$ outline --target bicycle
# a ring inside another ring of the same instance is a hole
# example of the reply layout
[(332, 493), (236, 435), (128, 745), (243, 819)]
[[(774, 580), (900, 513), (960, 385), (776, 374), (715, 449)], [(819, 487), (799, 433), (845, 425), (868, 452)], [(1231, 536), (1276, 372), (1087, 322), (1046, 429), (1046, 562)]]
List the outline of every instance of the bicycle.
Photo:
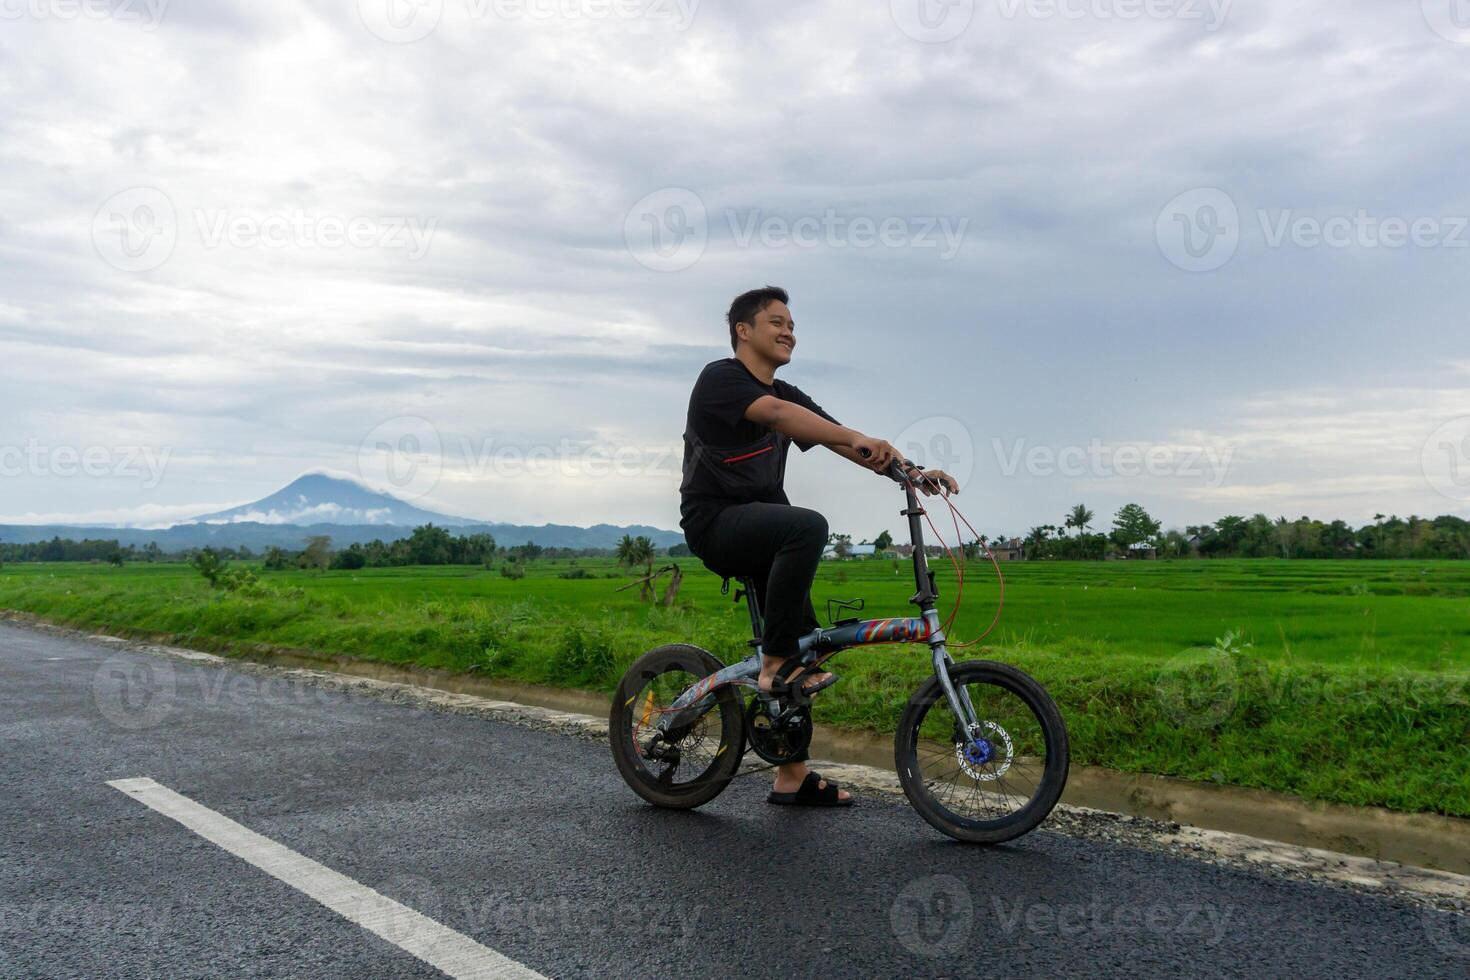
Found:
[[(925, 642), (930, 647), (934, 672), (909, 698), (895, 735), (895, 765), (904, 793), (924, 820), (949, 837), (971, 843), (1000, 843), (1030, 832), (1048, 816), (1062, 795), (1068, 774), (1069, 744), (1065, 723), (1053, 699), (1037, 681), (1016, 667), (992, 661), (953, 661), (936, 606), (938, 591), (925, 555), (917, 487), (925, 477), (906, 459), (891, 464), (886, 475), (900, 483), (905, 491), (916, 592), (909, 602), (920, 607), (920, 617), (838, 620), (799, 639), (804, 679), (841, 650), (878, 643)], [(748, 750), (773, 767), (799, 759), (812, 738), (811, 701), (797, 680), (782, 695), (766, 695), (756, 686), (761, 664), (762, 619), (752, 581), (743, 577), (734, 601), (746, 598), (754, 638), (750, 657), (728, 667), (704, 649), (689, 644), (660, 645), (632, 664), (619, 683), (611, 707), (609, 735), (615, 763), (626, 782), (644, 800), (661, 807), (687, 810), (714, 800), (735, 777)], [(828, 620), (833, 620), (833, 607), (861, 611), (864, 601), (828, 602)], [(747, 703), (743, 688), (754, 691)]]

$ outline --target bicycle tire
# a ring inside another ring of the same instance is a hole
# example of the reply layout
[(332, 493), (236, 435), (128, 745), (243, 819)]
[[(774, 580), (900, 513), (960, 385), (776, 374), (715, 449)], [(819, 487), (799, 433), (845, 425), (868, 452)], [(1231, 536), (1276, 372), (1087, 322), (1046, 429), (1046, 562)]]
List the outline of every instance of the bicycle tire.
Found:
[(674, 671), (683, 671), (697, 680), (721, 670), (724, 665), (709, 652), (689, 644), (671, 644), (652, 649), (629, 667), (616, 689), (609, 717), (609, 741), (616, 766), (630, 788), (646, 801), (662, 808), (691, 809), (707, 803), (721, 793), (738, 772), (744, 748), (744, 702), (737, 689), (727, 686), (715, 691), (716, 704), (709, 712), (720, 711), (719, 744), (706, 768), (692, 782), (682, 785), (661, 782), (641, 753), (634, 720), (644, 708), (634, 703), (655, 678)]
[[(935, 719), (939, 727), (953, 718), (938, 677), (931, 676), (912, 697), (900, 721), (895, 739), (895, 764), (902, 787), (911, 804), (925, 821), (946, 835), (963, 842), (993, 844), (1015, 839), (1033, 830), (1051, 813), (1065, 789), (1069, 763), (1069, 741), (1065, 723), (1053, 699), (1036, 680), (1017, 668), (996, 662), (975, 660), (959, 663), (950, 668), (950, 678), (955, 687), (987, 686), (1016, 696), (1035, 720), (1044, 743), (1045, 759), (1036, 770), (1040, 773), (1033, 794), (1016, 810), (990, 819), (981, 819), (954, 812), (925, 776), (921, 752), (923, 723), (937, 704), (942, 715)], [(984, 772), (984, 766), (961, 759), (957, 730), (947, 743), (955, 747), (956, 759), (951, 761), (944, 752), (930, 751), (929, 760), (946, 765), (955, 760), (959, 784), (1001, 778)], [(1024, 755), (1016, 751), (1006, 759), (1006, 770), (1014, 759), (1018, 768)], [(983, 725), (987, 711), (979, 702), (975, 708)], [(1008, 745), (1012, 737), (997, 727)], [(1001, 793), (1008, 801), (1012, 798), (1002, 787)], [(933, 744), (941, 747), (946, 743), (935, 739)]]

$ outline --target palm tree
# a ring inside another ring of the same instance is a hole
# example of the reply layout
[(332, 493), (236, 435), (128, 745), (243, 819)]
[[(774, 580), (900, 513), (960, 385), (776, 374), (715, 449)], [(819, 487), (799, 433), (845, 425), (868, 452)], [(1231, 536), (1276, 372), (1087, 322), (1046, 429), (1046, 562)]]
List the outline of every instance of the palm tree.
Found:
[(1078, 529), (1079, 536), (1086, 531), (1094, 517), (1094, 513), (1083, 504), (1078, 504), (1072, 508), (1066, 520), (1066, 526)]

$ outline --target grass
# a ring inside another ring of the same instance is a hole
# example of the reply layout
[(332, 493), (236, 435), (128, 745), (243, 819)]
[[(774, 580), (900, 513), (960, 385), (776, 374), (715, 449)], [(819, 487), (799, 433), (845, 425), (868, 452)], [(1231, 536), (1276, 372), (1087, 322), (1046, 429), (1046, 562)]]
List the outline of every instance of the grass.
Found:
[[(1009, 564), (1002, 625), (982, 643), (954, 655), (1010, 661), (1035, 675), (1056, 696), (1071, 729), (1075, 762), (1288, 792), (1312, 799), (1470, 817), (1470, 562), (1236, 561)], [(643, 605), (610, 561), (576, 560), (592, 578), (564, 579), (571, 560), (532, 562), (524, 579), (512, 580), (478, 568), (397, 568), (325, 573), (259, 573), (273, 594), (254, 598), (214, 590), (188, 565), (9, 565), (0, 571), (0, 606), (79, 626), (167, 637), (175, 642), (228, 653), (266, 644), (609, 692), (626, 666), (648, 648), (667, 642), (698, 643), (728, 663), (745, 656), (749, 625), (743, 608), (720, 594), (720, 581), (689, 559), (678, 609)], [(930, 671), (923, 646), (888, 646), (848, 651), (835, 662), (845, 679), (821, 698), (819, 721), (890, 732), (908, 696)], [(825, 562), (812, 594), (820, 615), (827, 598), (866, 598), (865, 616), (906, 615), (914, 584), (906, 563)], [(952, 638), (976, 636), (995, 612), (996, 582), (975, 562)], [(938, 570), (945, 615), (954, 596), (952, 575)]]

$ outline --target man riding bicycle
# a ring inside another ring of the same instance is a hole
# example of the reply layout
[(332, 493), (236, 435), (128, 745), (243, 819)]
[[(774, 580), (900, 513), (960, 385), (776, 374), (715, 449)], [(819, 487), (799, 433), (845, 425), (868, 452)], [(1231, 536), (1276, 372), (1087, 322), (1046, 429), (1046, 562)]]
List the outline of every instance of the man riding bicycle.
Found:
[[(759, 690), (778, 696), (797, 683), (808, 696), (836, 683), (836, 676), (825, 671), (808, 677), (796, 658), (799, 637), (819, 627), (809, 595), (828, 536), (827, 520), (817, 511), (791, 505), (783, 489), (786, 454), (793, 441), (803, 453), (818, 444), (867, 469), (883, 474), (900, 453), (889, 443), (841, 425), (796, 386), (774, 378), (776, 370), (791, 361), (795, 345), (795, 327), (786, 290), (770, 286), (738, 295), (726, 315), (734, 357), (711, 361), (701, 372), (691, 393), (686, 422), (680, 523), (691, 551), (716, 575), (751, 578), (764, 619)], [(778, 767), (770, 802), (827, 805), (849, 805), (851, 796), (808, 770), (804, 752), (800, 759)], [(940, 470), (925, 470), (925, 475), (958, 493), (958, 482)], [(939, 491), (926, 481), (922, 490), (931, 495)]]

